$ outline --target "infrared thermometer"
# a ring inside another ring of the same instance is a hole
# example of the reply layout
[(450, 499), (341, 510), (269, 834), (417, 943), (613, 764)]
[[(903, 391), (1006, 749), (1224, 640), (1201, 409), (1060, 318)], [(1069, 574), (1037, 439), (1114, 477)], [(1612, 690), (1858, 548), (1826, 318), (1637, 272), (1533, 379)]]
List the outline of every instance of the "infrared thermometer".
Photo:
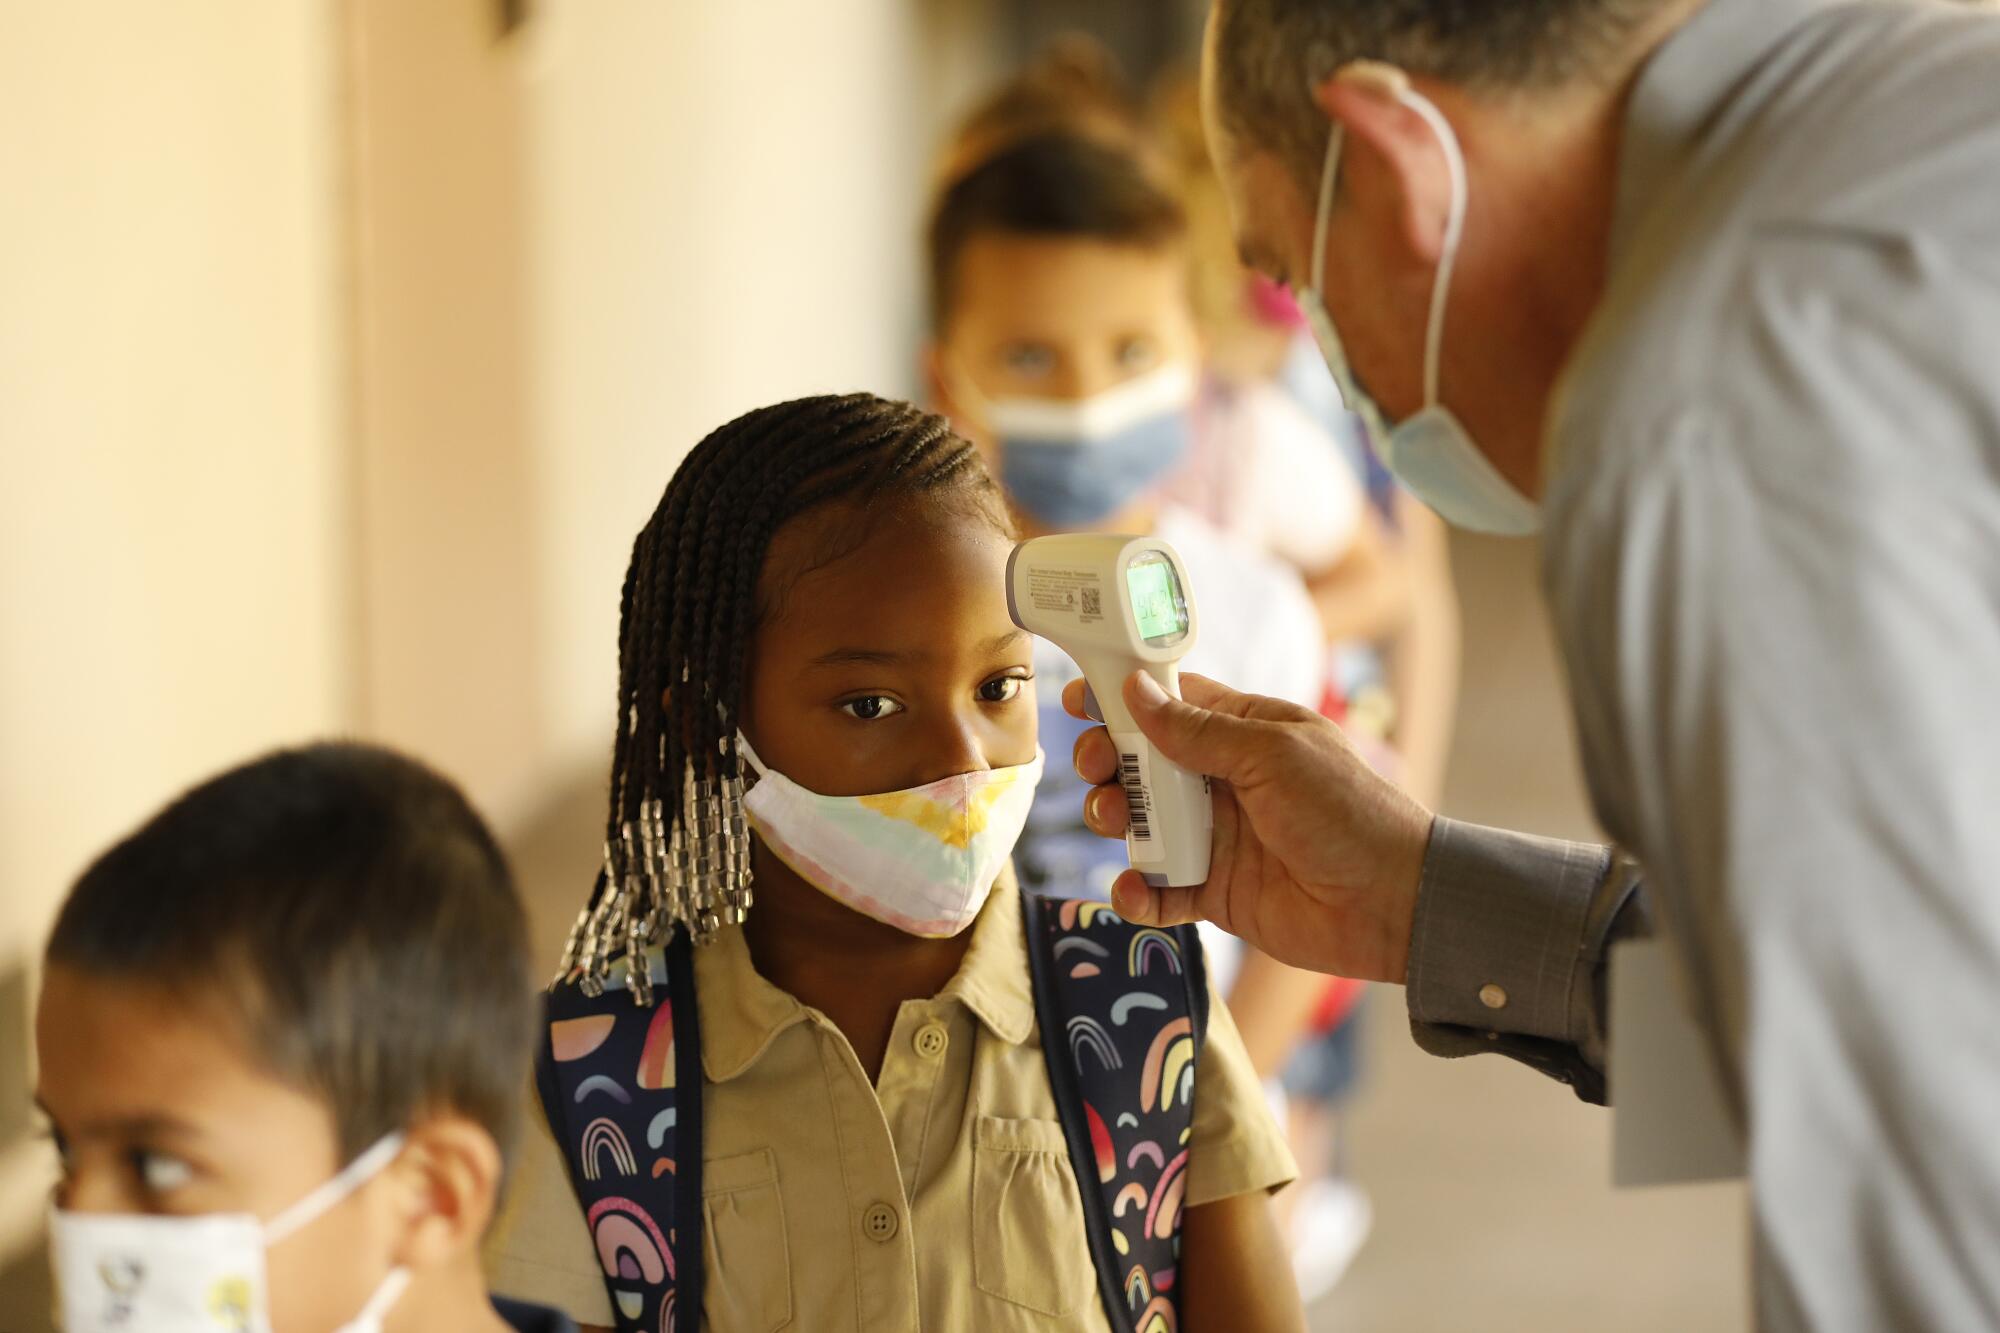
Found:
[(1157, 539), (1107, 534), (1071, 534), (1036, 538), (1017, 545), (1010, 556), (1007, 571), (1009, 610), (1015, 624), (1063, 649), (1081, 668), (1118, 754), (1120, 779), (1130, 811), (1126, 841), (1131, 864), (1154, 886), (1190, 886), (1206, 881), (1210, 860), (1212, 809), (1207, 779), (1161, 756), (1141, 732), (1123, 702), (1123, 682), (1137, 669), (1149, 673), (1171, 697), (1179, 697), (1178, 662), (1195, 643), (1198, 622), (1185, 566), (1171, 546)]

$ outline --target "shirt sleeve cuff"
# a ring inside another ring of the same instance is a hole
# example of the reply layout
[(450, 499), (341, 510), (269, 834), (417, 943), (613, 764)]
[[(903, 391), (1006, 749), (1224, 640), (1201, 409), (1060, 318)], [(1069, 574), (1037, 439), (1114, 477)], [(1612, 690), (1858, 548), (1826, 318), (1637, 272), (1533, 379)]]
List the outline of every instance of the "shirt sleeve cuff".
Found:
[(1491, 1050), (1521, 1060), (1575, 1087), (1586, 1100), (1603, 1101), (1602, 963), (1607, 936), (1636, 893), (1636, 876), (1620, 872), (1610, 848), (1532, 837), (1438, 818), (1434, 823), (1418, 895), (1407, 973), (1407, 993), (1413, 1032), (1422, 1048), (1447, 1057)]
[(1583, 1044), (1588, 1029), (1576, 1026), (1574, 997), (1589, 990), (1585, 930), (1595, 892), (1604, 881), (1611, 859), (1607, 848), (1520, 835), (1439, 818), (1434, 822), (1416, 905), (1407, 978), (1411, 1016), (1419, 1022), (1501, 1030), (1511, 1034)]

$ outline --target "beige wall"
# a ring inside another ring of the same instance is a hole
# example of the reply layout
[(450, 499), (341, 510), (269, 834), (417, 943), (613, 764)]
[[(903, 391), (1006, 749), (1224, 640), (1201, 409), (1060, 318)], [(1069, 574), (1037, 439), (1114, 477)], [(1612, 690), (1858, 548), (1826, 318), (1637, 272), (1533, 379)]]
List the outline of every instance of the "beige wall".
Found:
[(371, 734), (421, 754), (461, 780), (481, 808), (501, 816), (531, 798), (547, 755), (540, 682), (544, 645), (534, 569), (538, 498), (534, 493), (526, 203), (532, 184), (524, 157), (524, 107), (517, 44), (503, 39), (492, 0), (342, 0), (348, 59), (347, 137), (356, 283), (352, 308), (356, 573), (361, 617), (353, 641), (361, 719)]
[(901, 0), (762, 0), (756, 4), (661, 4), (646, 0), (561, 0), (538, 7), (533, 49), (527, 56), (529, 149), (536, 185), (531, 202), (537, 596), (545, 632), (542, 701), (556, 762), (592, 773), (608, 746), (615, 675), (617, 596), (629, 548), (681, 456), (703, 435), (742, 411), (791, 396), (837, 389), (911, 393), (918, 180), (930, 129), (917, 91), (914, 6)]
[(537, 5), (525, 39), (502, 41), (482, 0), (404, 5), (391, 0), (212, 0), (173, 11), (7, 1), (0, 53), (0, 172), (18, 206), (0, 212), (0, 520), (6, 637), (0, 658), (1, 830), (10, 878), (34, 887), (0, 900), (0, 950), (28, 945), (83, 852), (185, 778), (275, 739), (347, 725), (427, 754), (503, 815), (537, 796), (554, 764), (601, 748), (612, 678), (617, 587), (629, 542), (686, 449), (733, 414), (785, 396), (844, 388), (912, 392), (918, 197), (930, 131), (915, 84), (914, 18), (902, 0), (669, 7), (638, 0)]
[[(335, 223), (331, 205), (331, 52), (322, 5), (311, 0), (185, 0), (171, 5), (6, 0), (0, 17), (0, 463), (0, 969), (31, 957), (66, 883), (102, 842), (187, 782), (246, 752), (337, 726), (348, 719), (345, 635)], [(0, 1242), (33, 1221), (44, 1152), (20, 1147), (0, 1157)]]
[(358, 363), (362, 718), (370, 732), (417, 749), (456, 775), (503, 825), (543, 808), (559, 776), (589, 781), (606, 746), (614, 678), (617, 593), (630, 543), (686, 449), (727, 418), (769, 400), (838, 388), (912, 392), (919, 170), (930, 132), (916, 78), (914, 7), (901, 0), (773, 0), (755, 5), (661, 5), (648, 0), (545, 0), (519, 35), (502, 40), (492, 4), (349, 0), (360, 280)]
[[(770, 400), (829, 389), (912, 390), (920, 171), (928, 143), (915, 5), (902, 0), (766, 0), (755, 5), (543, 0), (521, 36), (503, 40), (489, 0), (188, 0), (172, 5), (0, 3), (0, 587), (0, 974), (34, 957), (60, 893), (90, 853), (185, 783), (262, 747), (344, 729), (408, 747), (455, 774), (503, 826), (596, 779), (613, 688), (617, 591), (629, 542), (686, 449), (729, 416)], [(33, 1229), (47, 1153), (0, 1143), (0, 1253)]]

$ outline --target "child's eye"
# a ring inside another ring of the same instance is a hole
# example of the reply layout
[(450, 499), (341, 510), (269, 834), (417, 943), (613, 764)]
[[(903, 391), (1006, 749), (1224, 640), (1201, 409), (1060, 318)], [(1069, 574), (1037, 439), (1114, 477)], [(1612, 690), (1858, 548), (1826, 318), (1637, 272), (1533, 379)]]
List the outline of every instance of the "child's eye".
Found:
[(155, 1194), (167, 1194), (186, 1186), (193, 1178), (193, 1169), (185, 1160), (166, 1154), (141, 1149), (134, 1151), (131, 1158), (135, 1173), (146, 1189)]
[(1010, 701), (1017, 697), (1025, 681), (1033, 678), (1022, 676), (1004, 676), (987, 681), (979, 688), (979, 696), (983, 701), (991, 703), (1002, 703)]
[(1157, 346), (1151, 338), (1137, 337), (1123, 340), (1116, 349), (1119, 366), (1126, 370), (1140, 370), (1150, 367), (1158, 358)]
[(869, 721), (878, 720), (903, 711), (903, 705), (887, 696), (871, 695), (852, 699), (840, 705), (841, 709), (857, 719)]
[(1004, 351), (1004, 361), (1009, 371), (1015, 375), (1030, 378), (1038, 378), (1050, 374), (1054, 368), (1055, 359), (1051, 350), (1043, 345), (1027, 343), (1009, 345)]

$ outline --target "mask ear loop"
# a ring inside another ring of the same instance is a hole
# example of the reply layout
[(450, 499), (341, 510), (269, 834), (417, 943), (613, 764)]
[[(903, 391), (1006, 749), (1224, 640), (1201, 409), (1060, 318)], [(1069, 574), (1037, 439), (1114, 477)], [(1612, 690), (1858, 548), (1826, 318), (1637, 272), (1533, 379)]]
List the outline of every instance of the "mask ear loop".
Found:
[(739, 728), (734, 735), (735, 751), (740, 763), (746, 761), (755, 771), (756, 776), (761, 778), (774, 772), (759, 756), (745, 734)]
[(1390, 432), (1372, 401), (1361, 390), (1332, 317), (1324, 289), (1326, 247), (1339, 164), (1344, 146), (1344, 125), (1336, 119), (1330, 130), (1316, 210), (1312, 255), (1309, 262), (1310, 291), (1320, 314), (1315, 334), (1345, 408), (1360, 419), (1376, 453), (1386, 457)]
[(364, 1151), (339, 1172), (281, 1211), (263, 1226), (266, 1245), (274, 1244), (307, 1225), (331, 1209), (388, 1166), (405, 1146), (405, 1137), (400, 1131), (388, 1134)]
[(358, 1331), (378, 1329), (382, 1320), (401, 1298), (410, 1283), (412, 1276), (408, 1268), (399, 1266), (390, 1270), (362, 1310), (349, 1325), (344, 1326)]
[(1399, 101), (1426, 121), (1438, 139), (1446, 159), (1451, 192), (1438, 268), (1435, 278), (1427, 325), (1424, 376), (1426, 408), (1439, 402), (1442, 333), (1449, 289), (1462, 238), (1469, 201), (1466, 163), (1458, 140), (1447, 119), (1429, 99), (1405, 85), (1397, 91)]
[(1338, 165), (1344, 141), (1344, 124), (1336, 120), (1330, 130), (1317, 203), (1310, 273), (1312, 291), (1323, 307), (1325, 303), (1324, 281), (1325, 250)]

